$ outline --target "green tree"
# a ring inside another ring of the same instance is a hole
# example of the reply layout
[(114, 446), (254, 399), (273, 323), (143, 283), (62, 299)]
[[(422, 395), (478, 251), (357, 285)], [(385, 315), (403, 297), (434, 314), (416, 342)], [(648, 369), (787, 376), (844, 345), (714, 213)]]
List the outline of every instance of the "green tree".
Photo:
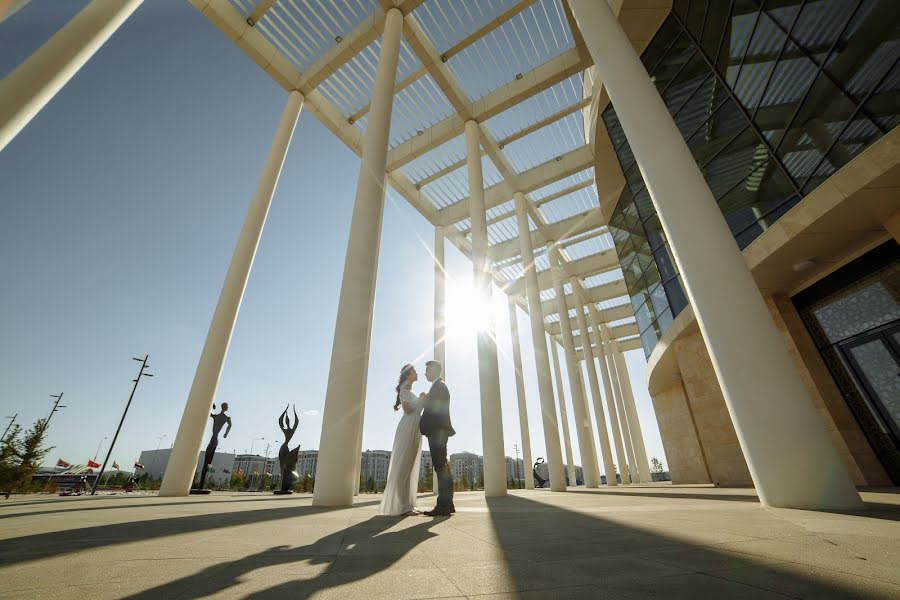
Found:
[(18, 449), (21, 443), (19, 439), (21, 432), (21, 427), (18, 425), (14, 425), (0, 446), (0, 491), (5, 492), (7, 499), (11, 492), (14, 482), (17, 478), (19, 460), (18, 459)]
[(7, 498), (15, 491), (25, 491), (30, 487), (32, 476), (44, 458), (52, 448), (43, 446), (47, 428), (47, 421), (41, 418), (22, 436), (21, 427), (15, 426), (10, 432), (0, 448), (0, 488), (4, 491)]
[(374, 492), (376, 489), (376, 484), (374, 478), (375, 477), (370, 476), (366, 482), (366, 488), (365, 486), (366, 491), (370, 492)]
[(661, 461), (657, 457), (652, 457), (650, 461), (651, 472), (656, 473), (664, 473), (664, 467)]

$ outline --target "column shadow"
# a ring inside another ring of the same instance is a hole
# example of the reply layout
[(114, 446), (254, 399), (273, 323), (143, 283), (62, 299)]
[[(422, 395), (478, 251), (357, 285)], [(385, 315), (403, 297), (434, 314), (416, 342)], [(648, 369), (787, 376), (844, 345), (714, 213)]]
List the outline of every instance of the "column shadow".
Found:
[[(222, 528), (331, 512), (339, 509), (306, 505), (287, 505), (282, 507), (222, 513), (218, 512), (174, 518), (168, 518), (133, 521), (89, 527), (84, 527), (7, 539), (0, 547), (0, 566), (5, 566), (108, 546), (156, 539), (179, 534), (211, 531)], [(355, 507), (378, 505), (379, 500), (356, 502)]]
[[(818, 599), (891, 597), (891, 589), (900, 595), (900, 586), (886, 579), (865, 578), (849, 566), (844, 572), (831, 561), (828, 568), (801, 564), (805, 547), (797, 543), (795, 556), (783, 556), (790, 542), (768, 539), (765, 535), (749, 540), (751, 544), (773, 542), (773, 554), (781, 553), (780, 560), (714, 546), (740, 541), (740, 537), (715, 529), (712, 510), (709, 524), (699, 526), (695, 536), (661, 526), (631, 527), (622, 519), (632, 513), (635, 519), (659, 516), (659, 511), (621, 511), (615, 520), (593, 513), (580, 512), (514, 495), (503, 498), (487, 500), (491, 522), (503, 554), (509, 580), (516, 585), (515, 594), (531, 593), (570, 598), (812, 598)], [(848, 549), (845, 553), (847, 561), (867, 560)], [(476, 589), (462, 589), (468, 595), (484, 592)], [(865, 581), (869, 587), (853, 587)], [(589, 505), (580, 508), (592, 510), (598, 507)]]

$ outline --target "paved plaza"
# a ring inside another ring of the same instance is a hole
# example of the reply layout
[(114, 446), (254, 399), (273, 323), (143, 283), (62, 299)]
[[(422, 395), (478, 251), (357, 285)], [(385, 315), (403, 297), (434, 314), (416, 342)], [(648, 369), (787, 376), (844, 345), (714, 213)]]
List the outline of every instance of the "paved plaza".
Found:
[[(657, 485), (558, 494), (543, 490), (511, 492), (508, 498), (486, 500), (481, 492), (457, 493), (457, 514), (451, 518), (377, 517), (378, 495), (360, 495), (352, 508), (329, 510), (312, 506), (309, 494), (283, 497), (245, 493), (220, 493), (202, 498), (159, 498), (153, 495), (64, 498), (19, 495), (0, 504), (0, 594), (5, 598), (333, 598), (398, 599), (433, 598), (900, 598), (900, 496), (897, 489), (863, 493), (867, 509), (857, 515), (760, 508), (752, 489)], [(419, 506), (429, 508), (434, 499), (423, 495)]]

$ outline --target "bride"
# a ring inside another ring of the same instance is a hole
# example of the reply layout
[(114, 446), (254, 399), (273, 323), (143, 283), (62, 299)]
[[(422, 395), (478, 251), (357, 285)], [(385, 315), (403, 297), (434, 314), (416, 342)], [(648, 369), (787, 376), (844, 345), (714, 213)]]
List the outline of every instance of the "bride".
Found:
[(419, 513), (415, 508), (420, 466), (422, 434), (418, 428), (422, 410), (422, 400), (411, 391), (411, 386), (417, 379), (417, 374), (413, 365), (406, 365), (402, 368), (396, 389), (397, 393), (394, 411), (402, 408), (403, 412), (396, 430), (385, 490), (379, 510), (379, 515), (414, 515)]

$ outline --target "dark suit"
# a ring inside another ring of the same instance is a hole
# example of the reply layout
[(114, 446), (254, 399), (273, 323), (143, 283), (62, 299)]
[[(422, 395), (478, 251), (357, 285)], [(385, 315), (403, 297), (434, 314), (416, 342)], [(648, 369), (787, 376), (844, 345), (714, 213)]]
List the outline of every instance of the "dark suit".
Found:
[(424, 409), (420, 421), (420, 431), (428, 440), (432, 462), (437, 475), (438, 491), (437, 507), (449, 509), (453, 506), (453, 481), (447, 457), (447, 442), (449, 437), (455, 435), (455, 431), (452, 426), (449, 413), (449, 407), (450, 397), (448, 388), (442, 379), (438, 378), (433, 383), (424, 403)]

